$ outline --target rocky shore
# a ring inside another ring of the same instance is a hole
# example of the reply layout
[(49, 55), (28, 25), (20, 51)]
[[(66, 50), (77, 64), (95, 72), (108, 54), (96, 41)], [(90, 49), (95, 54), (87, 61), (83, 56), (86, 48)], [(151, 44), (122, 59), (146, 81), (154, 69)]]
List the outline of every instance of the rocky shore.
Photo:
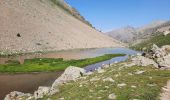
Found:
[(158, 68), (165, 69), (170, 69), (170, 45), (163, 46), (160, 48), (156, 45), (154, 44), (151, 50), (149, 50), (151, 51), (147, 53), (143, 53), (142, 55), (135, 56), (137, 57), (132, 58), (132, 62), (135, 64), (143, 66), (146, 66), (151, 64)]

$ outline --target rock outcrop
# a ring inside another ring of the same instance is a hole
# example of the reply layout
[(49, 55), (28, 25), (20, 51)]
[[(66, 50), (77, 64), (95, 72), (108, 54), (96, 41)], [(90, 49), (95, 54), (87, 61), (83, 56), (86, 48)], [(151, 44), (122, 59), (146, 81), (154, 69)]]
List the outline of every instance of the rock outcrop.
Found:
[(158, 64), (153, 60), (142, 56), (137, 56), (131, 59), (131, 60), (133, 64), (133, 65), (144, 66), (153, 65), (153, 66), (158, 68)]
[(28, 93), (24, 93), (16, 91), (12, 92), (10, 94), (6, 95), (7, 96), (3, 99), (6, 100), (29, 100), (33, 99), (33, 95), (32, 95)]
[(169, 34), (170, 34), (170, 33), (169, 29), (168, 31), (166, 31), (163, 33), (165, 37), (166, 36)]
[(161, 47), (164, 48), (169, 54), (170, 52), (170, 45), (165, 45)]
[(165, 49), (165, 46), (164, 48), (160, 48), (155, 44), (153, 44), (152, 49), (151, 48), (152, 52), (153, 56), (152, 54), (153, 58), (159, 58), (163, 57), (167, 55), (167, 53)]
[(59, 92), (55, 90), (57, 89), (58, 90), (57, 88), (58, 86), (68, 82), (70, 81), (74, 81), (78, 78), (82, 76), (85, 72), (85, 70), (84, 69), (72, 66), (68, 67), (62, 75), (57, 79), (55, 81), (52, 85), (51, 90), (51, 94), (55, 94), (55, 92)]
[(34, 97), (36, 100), (39, 99), (43, 98), (45, 96), (49, 95), (50, 91), (51, 88), (49, 87), (44, 87), (40, 86), (37, 91), (34, 92)]
[(155, 67), (158, 66), (160, 67), (158, 68), (166, 68), (164, 69), (168, 68), (169, 70), (170, 66), (170, 45), (166, 45), (161, 47), (160, 49), (157, 45), (153, 44), (152, 48), (150, 52), (145, 54), (144, 56), (140, 56), (133, 58), (132, 57), (132, 62), (137, 64), (138, 65), (145, 65), (149, 64), (149, 63), (154, 65)]
[(157, 64), (158, 62), (159, 66), (163, 67), (170, 68), (170, 54), (169, 54), (161, 58), (158, 58), (157, 60)]

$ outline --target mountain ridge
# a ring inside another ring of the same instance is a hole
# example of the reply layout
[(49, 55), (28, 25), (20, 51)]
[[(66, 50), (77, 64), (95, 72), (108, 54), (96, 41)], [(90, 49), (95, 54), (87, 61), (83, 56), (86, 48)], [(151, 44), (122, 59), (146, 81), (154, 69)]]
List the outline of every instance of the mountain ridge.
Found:
[[(143, 41), (143, 39), (149, 38), (151, 36), (155, 33), (161, 31), (161, 32), (166, 31), (169, 27), (170, 29), (170, 21), (153, 21), (155, 22), (151, 22), (150, 24), (145, 25), (141, 27), (133, 28), (135, 27), (129, 26), (134, 30), (128, 31), (130, 30), (125, 27), (111, 31), (112, 32), (107, 32), (106, 34), (110, 36), (115, 39), (116, 39), (125, 43), (132, 44), (138, 42)], [(118, 36), (120, 37), (115, 37)], [(129, 38), (124, 38), (127, 37)], [(166, 26), (166, 30), (165, 28)]]

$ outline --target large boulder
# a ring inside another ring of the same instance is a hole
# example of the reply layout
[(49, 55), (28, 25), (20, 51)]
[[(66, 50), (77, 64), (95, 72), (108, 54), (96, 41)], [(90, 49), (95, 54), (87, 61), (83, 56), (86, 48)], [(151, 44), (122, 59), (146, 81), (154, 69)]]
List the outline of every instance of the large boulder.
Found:
[(170, 31), (168, 30), (167, 32), (166, 30), (163, 34), (164, 36), (168, 36), (166, 35), (170, 34)]
[(137, 57), (133, 57), (132, 60), (131, 58), (133, 65), (144, 66), (153, 65), (153, 66), (158, 68), (158, 64), (153, 60), (142, 56), (135, 56)]
[(50, 91), (51, 88), (49, 87), (44, 87), (40, 86), (37, 91), (34, 92), (34, 97), (36, 100), (39, 99), (43, 98), (45, 96), (49, 95)]
[(84, 69), (72, 66), (71, 66), (67, 68), (61, 76), (57, 79), (55, 81), (52, 85), (51, 92), (50, 94), (56, 94), (54, 93), (58, 92), (58, 86), (68, 82), (70, 81), (74, 81), (78, 78), (82, 76), (85, 72), (85, 70)]
[(168, 54), (169, 52), (170, 54), (170, 45), (166, 45), (161, 47), (166, 50)]
[(11, 92), (10, 94), (6, 95), (7, 96), (3, 99), (6, 100), (32, 100), (34, 98), (31, 94), (27, 93), (27, 94), (21, 92), (15, 91)]
[(170, 68), (170, 54), (168, 54), (168, 55), (161, 58), (158, 58), (157, 60), (157, 64), (158, 62), (159, 66), (163, 67)]
[(151, 50), (152, 50), (153, 56), (152, 54), (153, 58), (159, 58), (163, 57), (167, 55), (167, 50), (166, 52), (165, 48), (160, 48), (155, 44), (153, 44), (153, 46)]

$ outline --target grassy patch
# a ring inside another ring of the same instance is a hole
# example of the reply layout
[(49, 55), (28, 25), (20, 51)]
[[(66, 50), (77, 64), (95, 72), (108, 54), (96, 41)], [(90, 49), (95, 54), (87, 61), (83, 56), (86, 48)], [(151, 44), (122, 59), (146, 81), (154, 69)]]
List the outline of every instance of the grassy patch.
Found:
[(146, 51), (151, 49), (152, 45), (155, 44), (159, 46), (160, 47), (164, 45), (170, 45), (170, 34), (169, 34), (166, 36), (162, 35), (164, 34), (157, 33), (156, 35), (147, 40), (142, 42), (142, 43), (137, 44), (131, 47), (133, 49), (142, 51), (141, 50), (144, 48), (146, 48)]
[(42, 59), (38, 58), (34, 59), (29, 59), (25, 60), (24, 64), (19, 64), (19, 62), (15, 61), (10, 61), (6, 64), (4, 65), (0, 65), (0, 72), (3, 73), (7, 72), (10, 73), (14, 73), (23, 72), (21, 73), (28, 72), (37, 72), (50, 71), (54, 71), (63, 70), (69, 66), (73, 66), (84, 67), (88, 65), (103, 61), (108, 60), (114, 57), (123, 56), (125, 55), (123, 54), (108, 54), (101, 56), (97, 57), (84, 59), (78, 60), (68, 60), (66, 61), (61, 58), (57, 59), (52, 59), (46, 58)]
[[(165, 86), (168, 79), (170, 79), (170, 71), (166, 70), (157, 70), (157, 69), (150, 66), (146, 67), (136, 66), (124, 68), (122, 68), (124, 65), (120, 63), (120, 64), (115, 65), (108, 69), (103, 73), (101, 74), (97, 73), (97, 72), (89, 76), (84, 76), (87, 78), (85, 79), (81, 79), (75, 82), (71, 82), (65, 85), (59, 87), (60, 91), (59, 93), (47, 98), (51, 98), (53, 100), (59, 100), (59, 98), (66, 98), (63, 100), (98, 100), (99, 98), (102, 100), (107, 100), (109, 95), (110, 94), (115, 93), (116, 97), (117, 97), (116, 100), (131, 100), (135, 99), (140, 100), (159, 100), (159, 95), (161, 91), (161, 87)], [(108, 78), (106, 77), (111, 77), (116, 82), (104, 82), (103, 79)], [(126, 86), (122, 87), (118, 87), (117, 85), (125, 82)], [(138, 71), (146, 71), (142, 74), (136, 74), (134, 73)], [(89, 81), (93, 78), (97, 78), (100, 80), (94, 81)], [(133, 87), (136, 86), (136, 88)]]

